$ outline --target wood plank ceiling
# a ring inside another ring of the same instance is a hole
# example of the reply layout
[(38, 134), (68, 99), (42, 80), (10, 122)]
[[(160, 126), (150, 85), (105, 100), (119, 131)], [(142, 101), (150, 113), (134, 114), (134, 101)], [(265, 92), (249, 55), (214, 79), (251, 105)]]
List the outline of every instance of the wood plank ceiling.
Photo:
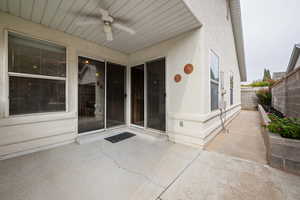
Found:
[[(33, 22), (47, 26), (53, 29), (59, 30), (64, 32), (105, 46), (125, 53), (131, 53), (144, 48), (176, 36), (193, 29), (200, 27), (200, 23), (193, 15), (182, 0), (0, 0), (0, 10)], [(137, 35), (131, 35), (125, 32), (113, 29), (114, 35), (114, 41), (107, 43), (102, 25), (78, 26), (78, 22), (87, 20), (79, 15), (82, 14), (99, 14), (98, 6), (108, 10), (113, 17), (120, 18), (127, 22), (125, 24), (137, 31)]]

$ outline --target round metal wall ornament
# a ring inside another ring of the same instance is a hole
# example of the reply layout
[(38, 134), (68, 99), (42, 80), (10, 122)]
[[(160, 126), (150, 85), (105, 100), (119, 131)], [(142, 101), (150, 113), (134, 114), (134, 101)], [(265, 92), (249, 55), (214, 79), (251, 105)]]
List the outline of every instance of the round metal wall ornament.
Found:
[(176, 83), (180, 82), (182, 78), (180, 74), (176, 74), (174, 78), (174, 79)]
[(192, 64), (186, 64), (184, 68), (184, 72), (187, 74), (191, 74), (193, 72), (193, 68), (194, 68)]

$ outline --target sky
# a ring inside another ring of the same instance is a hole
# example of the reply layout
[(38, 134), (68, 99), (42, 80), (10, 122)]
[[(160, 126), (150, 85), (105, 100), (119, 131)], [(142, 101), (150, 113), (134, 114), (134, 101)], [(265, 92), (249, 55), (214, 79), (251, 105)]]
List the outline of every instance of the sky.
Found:
[(293, 48), (296, 43), (300, 43), (300, 18), (299, 14), (300, 6), (300, 0), (241, 0), (244, 37), (245, 51), (247, 74), (247, 82), (251, 82), (254, 80), (262, 79), (264, 67), (270, 69), (271, 73), (286, 70)]

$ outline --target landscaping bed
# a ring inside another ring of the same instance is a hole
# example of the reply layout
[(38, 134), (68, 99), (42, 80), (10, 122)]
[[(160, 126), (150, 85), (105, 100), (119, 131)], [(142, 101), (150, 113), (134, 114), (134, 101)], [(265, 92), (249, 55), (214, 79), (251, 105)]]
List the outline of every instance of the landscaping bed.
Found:
[[(281, 118), (280, 116), (276, 116), (274, 113), (269, 117), (262, 106), (258, 104), (258, 108), (261, 116), (262, 122), (263, 136), (267, 152), (267, 161), (270, 166), (290, 172), (295, 173), (300, 175), (300, 138), (298, 134), (298, 121), (295, 119), (289, 119)], [(277, 133), (272, 133), (271, 131), (275, 132)], [(278, 130), (278, 132), (275, 131)]]

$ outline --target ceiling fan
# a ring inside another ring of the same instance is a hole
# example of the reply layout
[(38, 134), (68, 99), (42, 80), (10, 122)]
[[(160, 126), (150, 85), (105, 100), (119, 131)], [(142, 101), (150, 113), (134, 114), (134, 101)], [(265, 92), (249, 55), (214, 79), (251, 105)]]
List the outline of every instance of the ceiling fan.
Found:
[(107, 41), (111, 41), (114, 39), (113, 34), (112, 28), (115, 28), (133, 35), (136, 33), (133, 29), (127, 26), (123, 23), (121, 22), (124, 20), (117, 19), (111, 16), (107, 10), (100, 8), (98, 8), (100, 15), (90, 14), (81, 14), (81, 17), (85, 17), (88, 19), (87, 20), (76, 23), (80, 26), (98, 24), (103, 24), (103, 29), (106, 36)]

